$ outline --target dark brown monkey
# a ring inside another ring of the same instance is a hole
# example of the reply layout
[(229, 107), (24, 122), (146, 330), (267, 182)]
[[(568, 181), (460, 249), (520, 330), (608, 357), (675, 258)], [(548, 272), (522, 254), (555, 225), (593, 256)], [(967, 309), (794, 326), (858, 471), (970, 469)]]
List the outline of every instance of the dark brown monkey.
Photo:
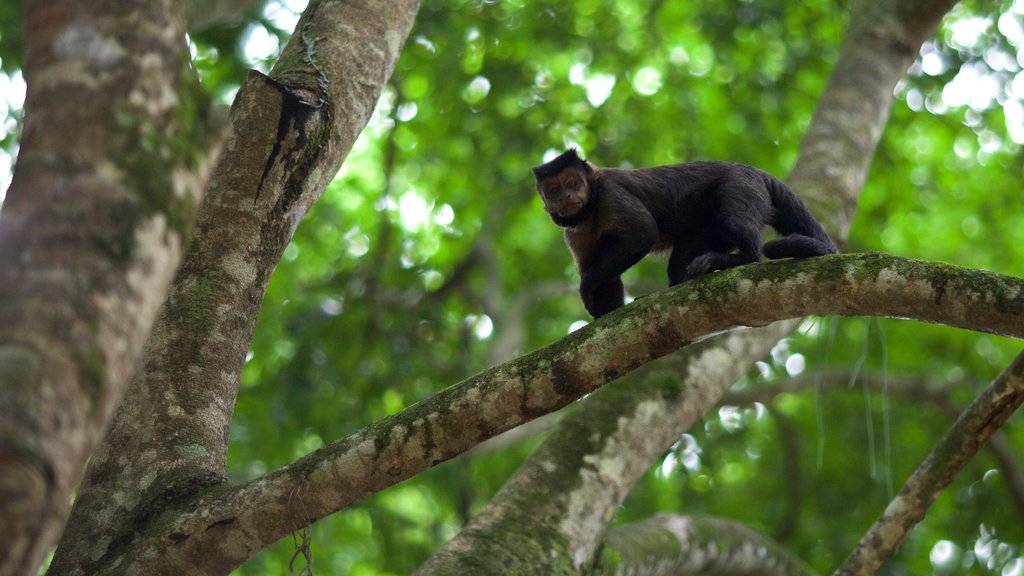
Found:
[[(710, 271), (720, 270), (767, 258), (806, 257), (837, 253), (836, 246), (793, 191), (775, 177), (751, 166), (725, 162), (698, 162), (637, 169), (598, 168), (580, 158), (574, 148), (533, 169), (545, 209), (556, 224), (565, 228), (565, 237), (581, 275), (580, 292), (585, 308), (596, 318), (622, 306), (625, 295), (620, 275), (651, 251), (671, 250), (668, 266), (669, 285), (675, 285)], [(783, 236), (762, 245), (761, 229), (767, 223)]]

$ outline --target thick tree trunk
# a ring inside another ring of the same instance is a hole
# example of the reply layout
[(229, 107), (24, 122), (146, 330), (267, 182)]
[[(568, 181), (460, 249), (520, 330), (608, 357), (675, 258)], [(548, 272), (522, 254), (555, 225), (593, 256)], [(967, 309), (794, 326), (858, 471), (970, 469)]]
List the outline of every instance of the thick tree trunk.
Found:
[(218, 136), (206, 116), (207, 105), (189, 68), (183, 21), (171, 2), (121, 3), (74, 0), (35, 0), (24, 2), (25, 38), (26, 105), (20, 152), (0, 222), (0, 574), (32, 575), (61, 531), (69, 501), (85, 461), (121, 398), (125, 385), (182, 254)]
[(231, 131), (199, 217), (196, 235), (148, 343), (139, 369), (109, 433), (91, 463), (64, 536), (50, 567), (53, 574), (91, 574), (119, 564), (124, 570), (148, 573), (225, 573), (289, 531), (282, 522), (260, 526), (251, 540), (207, 542), (205, 547), (188, 546), (189, 533), (146, 532), (153, 520), (166, 510), (178, 510), (200, 490), (224, 483), (228, 434), (242, 367), (268, 280), (297, 225), (334, 176), (370, 116), (405, 41), (419, 6), (417, 0), (312, 3), (307, 9), (270, 77), (252, 71), (241, 89), (232, 110)]

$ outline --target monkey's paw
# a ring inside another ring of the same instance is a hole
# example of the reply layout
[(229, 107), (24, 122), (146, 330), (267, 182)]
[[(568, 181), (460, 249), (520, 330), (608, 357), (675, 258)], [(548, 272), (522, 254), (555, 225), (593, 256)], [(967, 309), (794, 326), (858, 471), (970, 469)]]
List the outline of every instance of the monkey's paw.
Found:
[(694, 278), (710, 271), (712, 264), (712, 254), (704, 254), (694, 259), (686, 268), (687, 276), (690, 278)]

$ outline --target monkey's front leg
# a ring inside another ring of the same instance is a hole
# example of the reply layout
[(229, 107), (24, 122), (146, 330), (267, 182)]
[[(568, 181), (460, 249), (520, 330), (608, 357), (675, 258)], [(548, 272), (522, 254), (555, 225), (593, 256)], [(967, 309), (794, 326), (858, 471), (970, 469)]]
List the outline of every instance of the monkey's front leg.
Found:
[(622, 306), (624, 302), (624, 287), (620, 277), (616, 277), (599, 284), (593, 284), (593, 281), (582, 281), (580, 287), (581, 298), (586, 309), (594, 318), (598, 318)]
[(650, 250), (654, 243), (655, 234), (645, 234), (641, 236), (634, 232), (634, 238), (619, 236), (606, 236), (599, 242), (598, 247), (591, 255), (588, 264), (581, 272), (580, 294), (587, 311), (596, 319), (624, 305), (624, 289), (620, 275), (641, 260)]

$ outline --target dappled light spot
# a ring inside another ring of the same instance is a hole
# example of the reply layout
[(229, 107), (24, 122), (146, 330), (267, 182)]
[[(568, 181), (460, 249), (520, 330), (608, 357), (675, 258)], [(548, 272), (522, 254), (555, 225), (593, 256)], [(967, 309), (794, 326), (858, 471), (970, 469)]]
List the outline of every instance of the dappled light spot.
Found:
[(632, 84), (635, 91), (642, 95), (649, 96), (658, 92), (662, 85), (662, 75), (660, 71), (652, 67), (642, 67), (633, 77)]
[(265, 62), (279, 53), (280, 45), (278, 38), (260, 24), (251, 24), (246, 30), (243, 41), (242, 48), (243, 57), (248, 65), (256, 67), (265, 72), (269, 69)]
[(491, 88), (491, 83), (486, 77), (478, 76), (469, 82), (462, 94), (463, 100), (470, 104), (476, 104), (486, 98)]

